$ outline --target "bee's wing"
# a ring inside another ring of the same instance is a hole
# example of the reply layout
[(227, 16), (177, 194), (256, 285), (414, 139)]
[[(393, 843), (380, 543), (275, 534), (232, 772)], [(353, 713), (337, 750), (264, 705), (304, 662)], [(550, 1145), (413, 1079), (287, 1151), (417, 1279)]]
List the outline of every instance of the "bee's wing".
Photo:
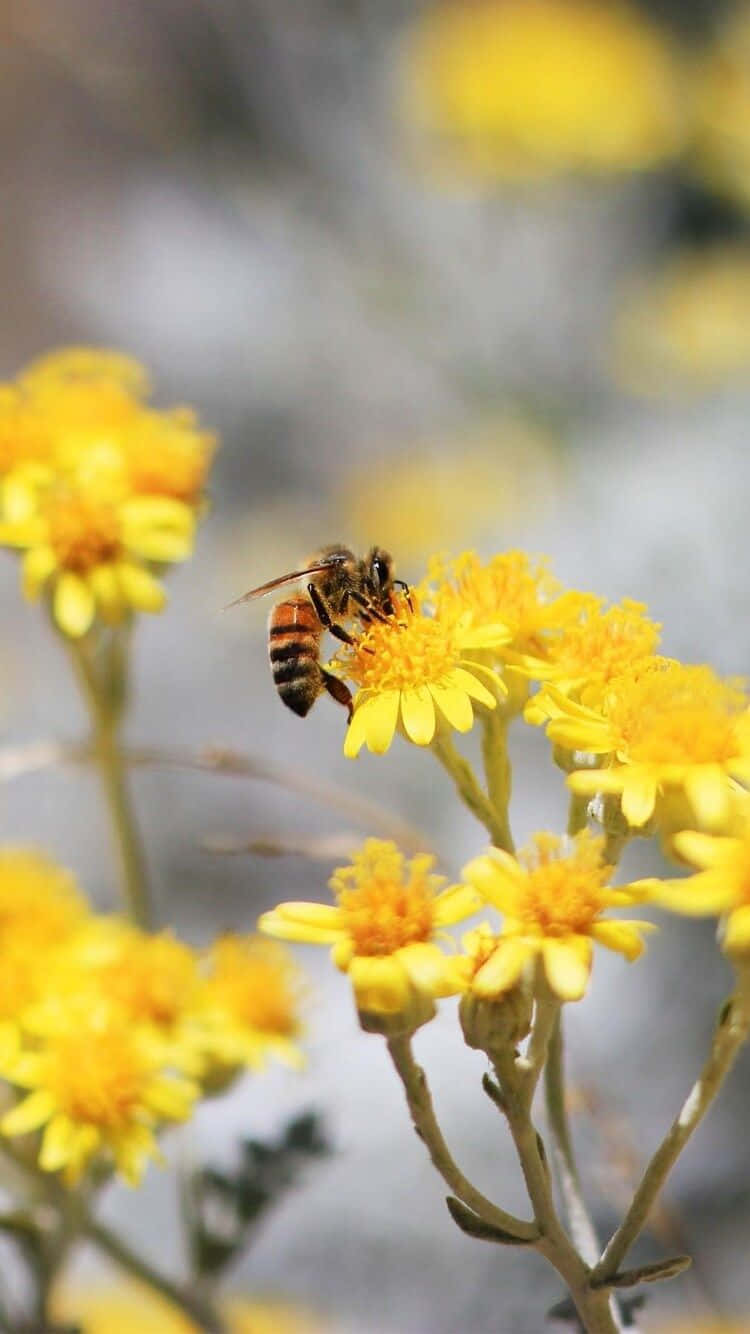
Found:
[(308, 576), (328, 569), (332, 566), (342, 562), (343, 557), (332, 557), (326, 560), (316, 563), (300, 570), (287, 573), (250, 590), (225, 606), (222, 610), (228, 610), (236, 606), (265, 595), (279, 588), (302, 579)]

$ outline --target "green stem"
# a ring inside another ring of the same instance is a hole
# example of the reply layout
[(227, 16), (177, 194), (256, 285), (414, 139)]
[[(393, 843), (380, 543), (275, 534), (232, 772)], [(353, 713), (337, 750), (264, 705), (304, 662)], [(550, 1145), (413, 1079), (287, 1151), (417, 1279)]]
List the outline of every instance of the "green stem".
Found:
[(710, 1053), (698, 1078), (661, 1144), (651, 1158), (625, 1218), (612, 1237), (592, 1275), (592, 1279), (598, 1282), (612, 1277), (646, 1224), (652, 1208), (675, 1161), (701, 1121), (720, 1089), (750, 1031), (750, 986), (747, 979), (740, 977), (738, 988), (723, 1007), (715, 1032)]
[(588, 815), (589, 797), (573, 793), (570, 798), (567, 831), (568, 835), (572, 837), (587, 828), (588, 822)]
[(223, 1323), (210, 1304), (191, 1290), (174, 1282), (157, 1270), (146, 1260), (128, 1247), (118, 1236), (103, 1225), (90, 1218), (82, 1221), (81, 1233), (126, 1272), (158, 1293), (190, 1318), (206, 1334), (224, 1334)]
[(124, 700), (124, 654), (119, 643), (104, 657), (104, 670), (98, 670), (90, 645), (85, 640), (75, 641), (69, 640), (70, 653), (75, 672), (91, 721), (93, 748), (108, 809), (117, 852), (120, 881), (123, 899), (133, 921), (145, 929), (151, 925), (152, 916), (144, 855), (127, 783), (126, 768), (119, 738), (120, 721)]
[(432, 742), (431, 749), (452, 779), (461, 798), (467, 807), (486, 828), (494, 845), (500, 847), (504, 847), (508, 836), (507, 825), (507, 817), (497, 810), (481, 787), (469, 763), (456, 749), (447, 732), (438, 732)]
[(559, 1009), (550, 1039), (545, 1075), (545, 1102), (553, 1145), (553, 1161), (571, 1233), (580, 1253), (589, 1264), (594, 1265), (600, 1256), (600, 1244), (584, 1201), (572, 1144), (565, 1102), (563, 1051), (562, 1013)]
[(438, 1124), (424, 1070), (415, 1062), (409, 1037), (391, 1037), (387, 1041), (389, 1053), (403, 1086), (414, 1126), (427, 1148), (434, 1166), (455, 1196), (485, 1222), (523, 1241), (531, 1241), (539, 1234), (536, 1226), (517, 1218), (492, 1203), (469, 1182), (454, 1162)]
[(512, 772), (508, 754), (507, 741), (509, 718), (501, 703), (493, 710), (482, 715), (482, 754), (489, 798), (496, 815), (500, 836), (493, 841), (503, 850), (513, 854), (515, 850), (509, 819), (509, 808), (512, 785)]

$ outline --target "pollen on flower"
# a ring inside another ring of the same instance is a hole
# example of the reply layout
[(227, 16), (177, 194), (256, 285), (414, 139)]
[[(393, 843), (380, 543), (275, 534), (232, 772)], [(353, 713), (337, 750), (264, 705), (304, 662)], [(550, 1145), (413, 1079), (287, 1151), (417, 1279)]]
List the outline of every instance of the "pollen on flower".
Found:
[(567, 676), (585, 681), (594, 675), (601, 684), (622, 673), (634, 662), (652, 656), (658, 643), (661, 627), (645, 615), (645, 605), (628, 599), (604, 610), (599, 598), (589, 597), (582, 602), (578, 615), (567, 621), (559, 635), (550, 637), (547, 653), (548, 661), (560, 668)]
[(519, 862), (527, 871), (522, 894), (519, 898), (518, 915), (524, 928), (546, 936), (566, 935), (570, 933), (586, 933), (603, 906), (602, 890), (612, 874), (612, 867), (603, 860), (604, 836), (596, 837), (585, 832), (573, 842), (548, 833), (539, 833), (534, 836), (532, 845), (519, 854)]
[(342, 925), (352, 939), (355, 954), (365, 956), (388, 955), (409, 944), (430, 940), (435, 925), (434, 908), (435, 894), (443, 882), (441, 878), (429, 873), (435, 859), (428, 855), (415, 857), (409, 864), (393, 844), (368, 839), (362, 850), (354, 857), (352, 865), (336, 871), (329, 882), (338, 900)]
[(117, 507), (92, 491), (64, 487), (52, 491), (45, 504), (49, 543), (61, 568), (84, 575), (97, 566), (114, 560), (120, 552), (121, 530)]
[(550, 619), (548, 608), (559, 592), (560, 585), (542, 563), (535, 566), (525, 552), (512, 550), (495, 555), (485, 564), (475, 552), (465, 552), (447, 564), (439, 559), (434, 561), (429, 570), (428, 583), (435, 587), (431, 596), (438, 614), (448, 619), (471, 613), (474, 624), (502, 621), (509, 629), (514, 647), (534, 641), (534, 636)]
[(256, 937), (244, 938), (226, 935), (215, 942), (209, 954), (209, 975), (206, 986), (211, 1005), (231, 1016), (234, 1021), (266, 1034), (289, 1037), (299, 1034), (298, 1003), (299, 984), (297, 972), (286, 952), (271, 942)]
[(607, 711), (612, 731), (620, 740), (618, 749), (633, 763), (697, 763), (726, 761), (737, 754), (737, 720), (747, 709), (747, 697), (739, 685), (721, 680), (708, 666), (684, 666), (668, 660), (660, 660), (649, 670), (613, 681)]
[(394, 597), (394, 615), (383, 621), (374, 620), (353, 646), (343, 651), (338, 658), (346, 675), (363, 689), (380, 691), (413, 689), (445, 678), (460, 659), (461, 647), (455, 626), (423, 613), (412, 592), (410, 606), (405, 597)]

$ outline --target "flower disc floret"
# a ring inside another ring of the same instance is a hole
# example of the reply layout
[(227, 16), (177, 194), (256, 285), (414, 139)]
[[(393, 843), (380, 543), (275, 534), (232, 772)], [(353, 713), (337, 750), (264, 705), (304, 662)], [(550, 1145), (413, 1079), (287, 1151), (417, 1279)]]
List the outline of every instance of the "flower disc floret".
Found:
[(673, 660), (653, 658), (612, 680), (598, 712), (555, 696), (560, 715), (549, 724), (549, 735), (558, 745), (607, 757), (608, 767), (571, 774), (569, 784), (578, 794), (613, 793), (621, 795), (623, 815), (632, 826), (642, 826), (654, 813), (658, 797), (683, 792), (697, 820), (707, 828), (717, 828), (727, 816), (733, 779), (750, 780), (750, 716), (747, 693), (740, 683), (721, 680), (708, 666), (685, 666)]
[(442, 880), (431, 872), (435, 859), (425, 854), (408, 861), (392, 842), (369, 839), (348, 865), (335, 871), (330, 883), (338, 902), (336, 907), (309, 903), (285, 903), (260, 918), (259, 929), (283, 939), (333, 945), (332, 958), (337, 967), (350, 975), (359, 1011), (393, 1015), (407, 1008), (414, 991), (433, 997), (455, 993), (459, 984), (451, 961), (433, 941), (440, 929), (474, 913), (479, 903), (476, 893), (463, 885), (441, 889)]
[(196, 1011), (196, 1016), (210, 1079), (218, 1068), (224, 1071), (244, 1066), (259, 1069), (272, 1056), (293, 1067), (299, 1067), (303, 1061), (297, 1043), (302, 1030), (299, 1012), (302, 987), (300, 974), (285, 949), (261, 937), (226, 934), (214, 942), (204, 959), (204, 980)]
[(359, 688), (344, 747), (346, 756), (356, 756), (364, 743), (374, 753), (387, 752), (400, 720), (405, 735), (416, 745), (429, 745), (442, 721), (462, 733), (470, 729), (474, 720), (472, 701), (494, 709), (498, 693), (506, 690), (498, 676), (475, 656), (506, 641), (509, 633), (496, 617), (493, 623), (478, 628), (467, 612), (458, 617), (426, 614), (414, 592), (407, 597), (394, 597), (394, 613), (367, 626), (355, 643), (341, 652), (333, 664), (340, 675), (353, 681)]
[(503, 914), (502, 928), (494, 949), (489, 952), (486, 932), (479, 942), (482, 954), (472, 953), (470, 990), (487, 999), (498, 997), (517, 984), (526, 966), (537, 957), (541, 958), (550, 987), (563, 1000), (579, 1000), (587, 987), (592, 961), (592, 942), (596, 941), (634, 960), (643, 949), (640, 932), (650, 929), (649, 923), (600, 919), (605, 908), (631, 904), (643, 898), (626, 887), (614, 890), (607, 887), (613, 869), (604, 859), (604, 839), (584, 831), (571, 839), (546, 833), (535, 834), (532, 844), (516, 857), (495, 848), (468, 864), (462, 875), (492, 905)]
[(0, 1131), (11, 1137), (44, 1128), (39, 1155), (39, 1166), (46, 1171), (64, 1170), (69, 1185), (76, 1183), (95, 1154), (110, 1158), (127, 1181), (136, 1185), (148, 1158), (159, 1156), (153, 1129), (162, 1122), (184, 1120), (190, 1115), (198, 1086), (163, 1069), (161, 1053), (136, 1026), (104, 1005), (84, 1011), (79, 1003), (67, 1015), (59, 1006), (47, 1031), (39, 1034), (40, 1047), (22, 1052), (6, 1064), (2, 1074), (12, 1083), (31, 1092), (0, 1121)]

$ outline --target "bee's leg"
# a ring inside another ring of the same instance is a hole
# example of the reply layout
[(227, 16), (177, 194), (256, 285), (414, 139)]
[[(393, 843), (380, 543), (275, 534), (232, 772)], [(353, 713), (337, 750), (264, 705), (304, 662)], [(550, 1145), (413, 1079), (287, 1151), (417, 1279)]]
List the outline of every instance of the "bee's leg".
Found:
[(323, 686), (333, 699), (347, 708), (348, 714), (348, 722), (350, 722), (353, 714), (353, 698), (351, 692), (345, 683), (337, 677), (321, 668), (321, 675)]
[(360, 608), (363, 620), (376, 619), (386, 623), (389, 618), (387, 614), (370, 599), (356, 590), (349, 590), (349, 598)]
[(355, 643), (353, 636), (332, 618), (328, 606), (315, 585), (311, 583), (307, 587), (307, 591), (319, 620), (325, 629), (342, 642), (351, 645)]
[(405, 595), (410, 612), (414, 610), (411, 597), (409, 585), (405, 581), (398, 579), (394, 579), (393, 582), (394, 586), (402, 589)]

